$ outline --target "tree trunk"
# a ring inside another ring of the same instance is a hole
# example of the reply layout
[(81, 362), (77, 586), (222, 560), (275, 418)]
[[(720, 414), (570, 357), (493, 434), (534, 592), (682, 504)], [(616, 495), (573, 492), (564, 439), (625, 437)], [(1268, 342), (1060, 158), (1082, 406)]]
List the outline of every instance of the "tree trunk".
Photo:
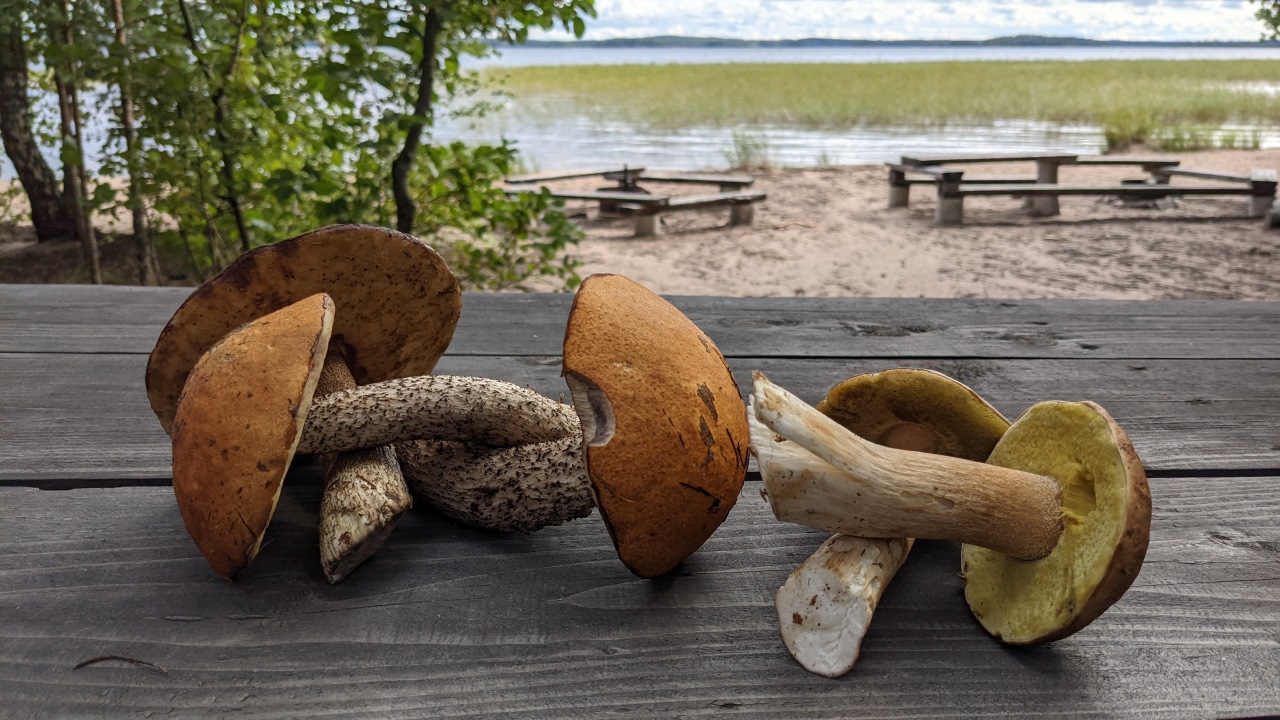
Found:
[(420, 83), (414, 109), (415, 118), (408, 128), (404, 145), (392, 164), (392, 185), (396, 208), (398, 230), (405, 233), (412, 233), (416, 214), (416, 207), (409, 190), (409, 178), (420, 142), (423, 129), (431, 120), (433, 109), (433, 80), (437, 39), (442, 30), (442, 19), (438, 10), (433, 7), (426, 12), (422, 38), (422, 55), (419, 66)]
[(124, 151), (128, 176), (128, 206), (131, 212), (137, 262), (139, 273), (138, 280), (144, 285), (159, 285), (159, 273), (158, 260), (154, 242), (149, 233), (146, 218), (146, 209), (140, 188), (136, 133), (134, 126), (130, 56), (123, 0), (112, 0), (113, 19), (116, 39), (121, 48), (120, 76), (117, 82), (120, 94), (120, 105), (119, 109), (121, 132), (125, 145)]
[(69, 239), (77, 235), (72, 212), (58, 188), (56, 176), (41, 154), (32, 132), (30, 106), (27, 90), (28, 82), (27, 61), (20, 14), (14, 13), (0, 17), (0, 135), (7, 155), (13, 164), (30, 204), (33, 223), (38, 241)]
[[(64, 161), (64, 196), (71, 205), (85, 261), (90, 273), (90, 280), (95, 284), (102, 284), (100, 256), (91, 218), (86, 206), (87, 184), (79, 119), (78, 97), (75, 84), (75, 67), (73, 62), (68, 76), (55, 69), (54, 80), (58, 95), (61, 117), (63, 156), (67, 157), (66, 148), (69, 143), (74, 147), (75, 162)], [(70, 14), (65, 1), (60, 4), (62, 25), (60, 38), (50, 38), (53, 43), (60, 42), (69, 49), (73, 44), (73, 38)]]

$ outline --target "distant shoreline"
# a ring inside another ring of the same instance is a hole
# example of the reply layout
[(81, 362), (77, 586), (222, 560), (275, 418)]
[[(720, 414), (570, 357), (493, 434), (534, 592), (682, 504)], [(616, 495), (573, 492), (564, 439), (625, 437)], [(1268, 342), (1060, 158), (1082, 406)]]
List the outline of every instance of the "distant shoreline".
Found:
[(1182, 47), (1280, 48), (1279, 41), (1128, 41), (1030, 35), (1018, 35), (979, 40), (877, 40), (814, 38), (771, 40), (757, 40), (707, 37), (663, 36), (562, 41), (528, 40), (521, 45), (528, 48), (842, 48), (875, 47), (1131, 47), (1139, 48)]

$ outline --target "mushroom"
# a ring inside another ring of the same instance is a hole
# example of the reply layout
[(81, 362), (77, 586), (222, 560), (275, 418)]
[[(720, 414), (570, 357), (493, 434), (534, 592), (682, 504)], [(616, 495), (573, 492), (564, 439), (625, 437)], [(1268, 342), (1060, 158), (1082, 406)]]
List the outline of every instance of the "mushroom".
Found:
[[(838, 677), (849, 671), (858, 659), (862, 640), (881, 596), (910, 551), (912, 538), (874, 539), (836, 533), (794, 571), (778, 591), (775, 600), (782, 640), (793, 657), (808, 671), (827, 677)], [(858, 436), (884, 446), (980, 461), (987, 457), (1010, 423), (971, 389), (948, 376), (928, 370), (900, 368), (850, 378), (835, 385), (815, 408)], [(780, 462), (781, 445), (798, 451), (799, 462), (820, 464), (819, 472), (837, 475), (841, 472), (794, 445), (777, 439), (753, 416), (748, 418), (754, 436), (763, 437), (770, 450), (761, 453), (760, 472), (767, 479), (788, 472), (797, 465)]]
[(326, 294), (318, 294), (259, 318), (224, 336), (199, 358), (191, 370), (175, 408), (172, 424), (175, 496), (187, 530), (212, 568), (228, 581), (257, 555), (303, 430), (303, 421), (316, 389), (333, 326), (334, 304)]
[[(648, 578), (666, 573), (699, 547), (727, 515), (745, 480), (748, 436), (744, 404), (722, 356), (708, 338), (680, 312), (653, 293), (620, 276), (592, 276), (579, 289), (565, 336), (565, 375), (575, 396), (575, 412), (527, 389), (495, 380), (441, 376), (402, 378), (330, 392), (297, 411), (304, 428), (294, 447), (300, 453), (328, 454), (418, 439), (488, 448), (487, 452), (519, 474), (527, 492), (549, 501), (556, 513), (585, 514), (591, 509), (582, 497), (595, 498), (623, 563), (635, 574)], [(438, 476), (436, 491), (457, 498), (450, 490), (455, 478)], [(274, 364), (286, 364), (281, 352), (261, 348)], [(487, 473), (495, 466), (463, 466), (459, 471)], [(231, 577), (244, 565), (229, 568), (214, 565), (224, 576)], [(521, 500), (505, 510), (516, 515), (527, 509)], [(454, 502), (453, 507), (474, 515), (470, 502)], [(293, 358), (293, 364), (311, 363), (310, 355)], [(239, 422), (233, 406), (221, 412)], [(568, 512), (555, 500), (567, 497)], [(185, 471), (175, 458), (175, 476)]]
[[(353, 466), (357, 482), (368, 482), (371, 474), (397, 466), (390, 443), (423, 434), (455, 439), (477, 437), (499, 442), (538, 444), (558, 435), (581, 441), (576, 417), (546, 408), (561, 406), (526, 389), (494, 380), (433, 376), (400, 379), (335, 391), (317, 398), (317, 388), (335, 366), (326, 355), (335, 321), (334, 302), (323, 292), (261, 317), (232, 331), (201, 356), (188, 376), (173, 418), (174, 491), (188, 531), (215, 571), (230, 580), (255, 557), (279, 496), (282, 483), (295, 453), (337, 454), (329, 479), (345, 474), (340, 468)], [(329, 535), (357, 532), (347, 511), (321, 520), (338, 524)], [(345, 499), (341, 494), (323, 499), (322, 507)]]
[(664, 575), (699, 548), (723, 521), (734, 504), (745, 480), (748, 458), (746, 413), (736, 382), (713, 342), (675, 307), (637, 283), (619, 275), (597, 274), (586, 279), (577, 292), (565, 332), (563, 370), (580, 426), (572, 438), (553, 438), (517, 446), (476, 437), (462, 442), (420, 441), (399, 446), (407, 478), (418, 493), (460, 520), (494, 529), (527, 531), (589, 513), (592, 504), (598, 507), (621, 561), (640, 578)]
[[(150, 356), (146, 376), (148, 396), (161, 425), (172, 435), (176, 406), (189, 372), (210, 346), (238, 326), (320, 292), (328, 292), (337, 307), (329, 363), (346, 358), (351, 364), (337, 373), (360, 384), (430, 373), (448, 345), (460, 312), (460, 292), (453, 274), (436, 251), (416, 238), (382, 228), (346, 225), (325, 228), (245, 253), (215, 277), (203, 284), (179, 307), (161, 333)], [(412, 501), (390, 450), (364, 453), (354, 468), (354, 458), (335, 458), (326, 474), (327, 501), (323, 503), (320, 541), (324, 571), (331, 582), (337, 582), (377, 548)]]
[(791, 470), (766, 476), (766, 489), (776, 516), (814, 527), (867, 537), (909, 537), (953, 540), (966, 544), (961, 553), (967, 600), (976, 618), (990, 634), (1009, 644), (1032, 644), (1061, 639), (1083, 628), (1123, 595), (1140, 570), (1149, 535), (1150, 497), (1143, 468), (1125, 433), (1101, 407), (1091, 402), (1047, 402), (1036, 404), (1014, 422), (985, 463), (881, 447), (865, 441), (756, 373), (750, 411), (764, 425), (751, 436), (761, 462), (772, 462), (770, 438), (775, 432), (842, 472), (825, 472), (821, 464), (796, 464)]

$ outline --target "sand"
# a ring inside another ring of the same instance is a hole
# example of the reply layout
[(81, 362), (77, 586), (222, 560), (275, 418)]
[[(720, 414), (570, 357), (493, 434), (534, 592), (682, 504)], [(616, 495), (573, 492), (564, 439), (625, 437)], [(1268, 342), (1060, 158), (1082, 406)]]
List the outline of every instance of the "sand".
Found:
[[(663, 218), (662, 236), (635, 240), (630, 219), (599, 217), (591, 208), (580, 221), (587, 235), (576, 254), (585, 263), (582, 273), (613, 272), (628, 275), (660, 293), (741, 296), (831, 296), (1164, 299), (1175, 298), (1280, 299), (1280, 231), (1246, 215), (1247, 197), (1188, 197), (1165, 209), (1119, 207), (1108, 198), (1081, 196), (1060, 198), (1061, 215), (1036, 219), (1021, 209), (1021, 201), (1010, 197), (968, 198), (963, 227), (934, 227), (934, 188), (914, 185), (908, 209), (887, 209), (887, 171), (882, 165), (757, 171), (754, 188), (769, 194), (757, 207), (753, 226), (728, 227), (728, 209), (676, 213)], [(1217, 151), (1176, 154), (1184, 167), (1247, 175), (1251, 168), (1280, 168), (1280, 150), (1261, 151)], [(1144, 177), (1138, 167), (1067, 167), (1061, 170), (1060, 183), (1107, 184)], [(1032, 164), (966, 167), (972, 174), (1035, 175)], [(653, 186), (653, 191), (690, 194), (696, 186)]]
[[(1097, 196), (1062, 197), (1060, 216), (1035, 219), (1021, 209), (1021, 201), (1009, 197), (967, 198), (963, 227), (934, 227), (934, 188), (914, 186), (909, 208), (887, 209), (887, 170), (882, 166), (758, 170), (754, 188), (769, 194), (757, 207), (753, 226), (728, 227), (728, 209), (675, 213), (663, 219), (663, 235), (635, 240), (629, 219), (599, 217), (594, 207), (584, 207), (579, 219), (586, 236), (574, 253), (585, 263), (580, 273), (609, 272), (625, 274), (663, 294), (688, 295), (1171, 299), (1280, 299), (1280, 231), (1245, 215), (1246, 197), (1180, 199), (1174, 209), (1125, 208)], [(0, 233), (0, 282), (67, 282), (80, 262), (78, 245), (67, 243), (35, 245), (28, 227)], [(1185, 167), (1248, 175), (1251, 168), (1280, 168), (1280, 150), (1199, 152), (1176, 155)], [(1144, 176), (1138, 167), (1066, 167), (1061, 170), (1061, 183), (1106, 184)], [(121, 240), (104, 248), (111, 281), (131, 281), (132, 248)], [(1003, 165), (966, 168), (974, 174), (1035, 174), (1032, 165)], [(683, 194), (712, 191), (702, 186), (652, 186), (653, 191)], [(173, 275), (170, 284), (192, 284), (199, 279)], [(586, 188), (602, 186), (598, 178), (577, 184)], [(123, 214), (114, 224), (126, 225)]]

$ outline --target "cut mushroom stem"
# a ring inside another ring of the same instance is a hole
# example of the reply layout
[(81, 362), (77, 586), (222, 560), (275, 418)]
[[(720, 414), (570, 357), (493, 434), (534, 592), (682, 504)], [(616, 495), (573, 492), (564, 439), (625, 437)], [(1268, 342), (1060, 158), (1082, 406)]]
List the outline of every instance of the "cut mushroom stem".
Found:
[(793, 572), (777, 593), (775, 601), (782, 638), (790, 653), (806, 670), (825, 677), (839, 677), (851, 669), (859, 657), (861, 644), (882, 594), (908, 555), (914, 541), (905, 538), (872, 539), (836, 534), (821, 545), (818, 550)]
[[(771, 437), (763, 428), (753, 431), (752, 444), (761, 463), (795, 464), (793, 471), (776, 473), (777, 480), (766, 488), (777, 518), (835, 532), (880, 538), (906, 537), (950, 540), (982, 546), (1026, 561), (1046, 557), (1057, 545), (1063, 534), (1061, 485), (1053, 478), (949, 457), (891, 449), (861, 439), (756, 372), (752, 407), (748, 414), (781, 438)], [(805, 450), (842, 472), (835, 475), (819, 465), (798, 461)], [(779, 439), (791, 440), (799, 448), (787, 448)]]
[[(320, 513), (319, 538), (322, 569), (329, 583), (338, 583), (377, 550), (390, 534), (401, 515), (411, 507), (412, 500), (393, 449), (389, 444), (378, 447), (332, 454), (326, 458), (325, 481)], [(357, 384), (346, 362), (344, 348), (337, 342), (331, 340), (317, 387), (316, 398), (339, 391), (355, 388)]]

